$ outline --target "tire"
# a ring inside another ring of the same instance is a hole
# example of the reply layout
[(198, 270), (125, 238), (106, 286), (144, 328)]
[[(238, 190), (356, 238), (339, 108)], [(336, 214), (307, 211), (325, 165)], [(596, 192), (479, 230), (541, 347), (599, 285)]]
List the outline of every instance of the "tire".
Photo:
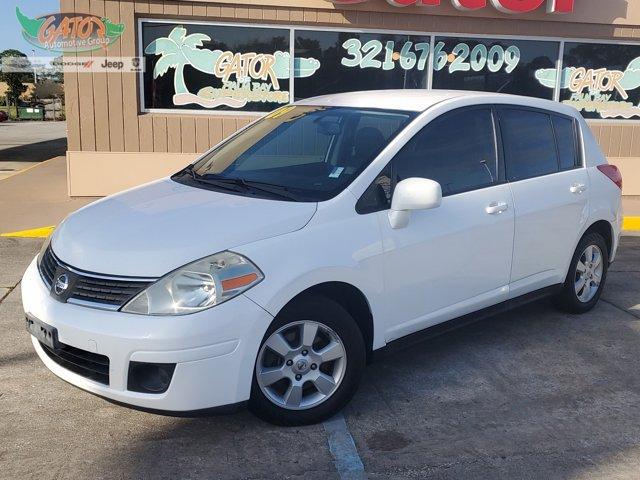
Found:
[[(591, 232), (584, 235), (574, 253), (566, 279), (561, 292), (554, 299), (554, 304), (561, 310), (569, 313), (578, 314), (586, 313), (595, 307), (599, 300), (606, 282), (609, 265), (609, 252), (604, 238), (598, 233)], [(577, 290), (582, 281), (583, 275), (578, 270), (578, 265), (585, 265), (582, 261), (586, 256), (588, 248), (594, 249), (601, 257), (601, 270), (598, 265), (591, 268), (588, 264), (585, 289)], [(600, 280), (596, 289), (588, 276), (589, 271), (593, 273), (595, 282), (599, 275)], [(593, 289), (587, 293), (587, 288)]]
[[(289, 426), (306, 425), (321, 422), (341, 410), (349, 401), (357, 390), (366, 362), (366, 349), (362, 334), (354, 319), (343, 307), (331, 299), (318, 295), (312, 295), (288, 305), (277, 315), (264, 336), (255, 363), (249, 408), (257, 416), (270, 423)], [(325, 362), (318, 352), (325, 352), (324, 358), (329, 359), (343, 352), (343, 356)], [(309, 341), (316, 327), (314, 341)], [(279, 343), (283, 338), (287, 345)], [(268, 383), (279, 377), (274, 383)], [(274, 377), (267, 376), (273, 373)]]

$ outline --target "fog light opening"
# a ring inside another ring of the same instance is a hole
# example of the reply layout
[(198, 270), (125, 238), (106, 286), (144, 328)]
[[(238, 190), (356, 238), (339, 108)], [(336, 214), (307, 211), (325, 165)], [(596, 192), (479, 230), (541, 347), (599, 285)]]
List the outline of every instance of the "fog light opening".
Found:
[(135, 392), (157, 394), (166, 392), (172, 379), (176, 364), (157, 363), (150, 363), (131, 361), (129, 366), (127, 390)]

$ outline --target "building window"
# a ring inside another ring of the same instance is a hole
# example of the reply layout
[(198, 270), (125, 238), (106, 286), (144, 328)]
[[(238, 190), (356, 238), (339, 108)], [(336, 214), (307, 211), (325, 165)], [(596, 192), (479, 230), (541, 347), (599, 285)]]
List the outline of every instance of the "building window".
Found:
[[(416, 88), (426, 88), (430, 42), (430, 36), (419, 36), (349, 32), (319, 31), (297, 30), (295, 38), (295, 70), (296, 74), (294, 93), (296, 100), (320, 95), (363, 90)], [(317, 69), (307, 70), (304, 65), (304, 58), (312, 58), (318, 60)]]
[(535, 72), (541, 69), (554, 68), (559, 54), (559, 43), (555, 42), (502, 39), (501, 40), (457, 37), (436, 37), (434, 49), (433, 78), (433, 88), (481, 91), (514, 94), (549, 99), (553, 99), (554, 90), (546, 88), (537, 81)]
[(141, 28), (143, 52), (145, 60), (144, 87), (144, 106), (145, 110), (158, 109), (221, 110), (266, 112), (290, 101), (289, 87), (290, 77), (289, 29), (226, 26), (190, 23), (163, 23), (151, 22), (142, 22)]
[[(561, 84), (560, 101), (576, 108), (587, 118), (596, 119), (640, 119), (640, 49), (640, 45), (605, 44), (589, 43), (565, 43)], [(543, 71), (539, 73), (540, 80), (548, 82), (548, 86), (557, 79), (555, 72)]]
[[(640, 119), (640, 45), (587, 42), (566, 42), (560, 60), (560, 42), (511, 38), (498, 39), (460, 36), (419, 35), (387, 32), (333, 31), (298, 29), (293, 27), (220, 25), (204, 22), (173, 22), (145, 19), (140, 22), (141, 48), (145, 63), (142, 75), (142, 111), (177, 110), (268, 112), (297, 100), (326, 94), (383, 89), (427, 89), (432, 74), (431, 88), (481, 91), (513, 94), (560, 101), (576, 108), (588, 119)], [(558, 80), (558, 64), (561, 59), (563, 67)], [(292, 32), (294, 44), (290, 45)]]

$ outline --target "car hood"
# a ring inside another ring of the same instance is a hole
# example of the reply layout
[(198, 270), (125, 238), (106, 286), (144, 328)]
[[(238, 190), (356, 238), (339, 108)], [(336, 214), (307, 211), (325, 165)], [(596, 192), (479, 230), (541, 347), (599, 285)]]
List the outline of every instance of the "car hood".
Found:
[(159, 181), (102, 199), (81, 209), (68, 217), (56, 230), (52, 238), (52, 248), (59, 259), (73, 267), (91, 272), (113, 275), (147, 277), (159, 277), (185, 264), (217, 252), (260, 240), (288, 233), (303, 228), (315, 213), (317, 204), (290, 202), (226, 194), (179, 184), (169, 179)]

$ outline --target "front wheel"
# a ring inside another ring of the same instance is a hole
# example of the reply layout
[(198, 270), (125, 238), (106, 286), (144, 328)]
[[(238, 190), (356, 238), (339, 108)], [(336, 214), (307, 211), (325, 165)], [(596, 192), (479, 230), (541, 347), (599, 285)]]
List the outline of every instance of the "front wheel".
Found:
[(576, 248), (562, 292), (555, 299), (555, 304), (563, 310), (572, 313), (584, 313), (589, 311), (597, 304), (605, 284), (609, 265), (609, 253), (605, 240), (600, 234), (593, 232), (584, 236)]
[(302, 425), (320, 422), (339, 411), (351, 398), (355, 392), (364, 369), (366, 353), (362, 335), (354, 319), (336, 302), (320, 296), (315, 296), (304, 299), (286, 307), (276, 318), (265, 335), (256, 360), (249, 407), (256, 415), (269, 422), (284, 425)]

